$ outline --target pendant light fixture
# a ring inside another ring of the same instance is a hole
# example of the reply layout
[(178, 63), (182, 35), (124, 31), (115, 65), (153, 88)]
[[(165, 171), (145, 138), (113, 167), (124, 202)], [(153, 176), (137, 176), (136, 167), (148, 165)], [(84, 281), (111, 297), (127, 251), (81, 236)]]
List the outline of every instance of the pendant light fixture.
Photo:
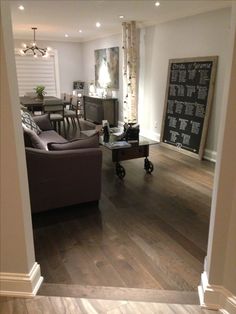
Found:
[(28, 46), (25, 44), (23, 44), (23, 45), (25, 49), (22, 49), (21, 52), (22, 55), (26, 55), (27, 53), (32, 54), (36, 59), (38, 56), (47, 57), (48, 55), (47, 51), (50, 49), (46, 48), (41, 48), (37, 46), (35, 37), (35, 33), (37, 29), (37, 27), (32, 27), (33, 33), (34, 33), (34, 37), (33, 41), (32, 46)]

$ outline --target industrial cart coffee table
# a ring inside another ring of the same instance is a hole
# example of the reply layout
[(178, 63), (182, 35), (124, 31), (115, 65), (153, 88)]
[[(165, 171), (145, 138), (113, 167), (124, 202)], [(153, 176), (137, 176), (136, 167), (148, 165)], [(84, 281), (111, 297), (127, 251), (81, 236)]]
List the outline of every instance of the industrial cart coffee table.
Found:
[[(151, 174), (154, 169), (153, 163), (148, 159), (149, 155), (149, 145), (159, 144), (159, 142), (146, 138), (142, 136), (139, 136), (139, 142), (130, 142), (116, 141), (113, 136), (110, 136), (110, 140), (107, 144), (103, 140), (103, 136), (100, 136), (100, 144), (112, 152), (112, 160), (115, 164), (115, 168), (117, 176), (121, 179), (125, 178), (126, 173), (125, 168), (121, 165), (121, 161), (129, 160), (139, 158), (144, 158), (144, 168), (147, 174)], [(95, 133), (95, 130), (90, 130), (86, 131), (82, 131), (83, 135), (89, 136)]]
[(139, 158), (144, 158), (144, 168), (146, 172), (146, 173), (150, 174), (153, 172), (154, 168), (153, 163), (148, 159), (149, 155), (149, 146), (154, 144), (158, 144), (158, 142), (156, 141), (151, 140), (141, 136), (139, 136), (139, 141), (130, 143), (124, 142), (119, 142), (119, 141), (104, 143), (101, 139), (100, 143), (105, 147), (110, 150), (111, 150), (112, 156), (112, 160), (115, 164), (115, 168), (117, 176), (122, 180), (125, 176), (126, 172), (124, 167), (122, 166), (120, 162), (122, 161), (134, 159)]

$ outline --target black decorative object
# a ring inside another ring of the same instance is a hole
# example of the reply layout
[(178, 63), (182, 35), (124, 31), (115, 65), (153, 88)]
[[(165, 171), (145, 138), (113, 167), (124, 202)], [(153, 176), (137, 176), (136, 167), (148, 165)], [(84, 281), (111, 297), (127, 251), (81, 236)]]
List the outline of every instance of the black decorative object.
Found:
[(78, 89), (82, 89), (80, 90), (84, 89), (84, 82), (80, 81), (74, 81), (73, 84), (73, 88), (74, 90)]
[(106, 143), (108, 143), (110, 138), (110, 135), (109, 124), (107, 120), (103, 120), (102, 125), (103, 123), (103, 141)]
[(127, 141), (137, 141), (138, 143), (139, 139), (139, 135), (140, 129), (138, 124), (126, 123), (124, 125), (124, 135), (123, 139), (125, 139)]

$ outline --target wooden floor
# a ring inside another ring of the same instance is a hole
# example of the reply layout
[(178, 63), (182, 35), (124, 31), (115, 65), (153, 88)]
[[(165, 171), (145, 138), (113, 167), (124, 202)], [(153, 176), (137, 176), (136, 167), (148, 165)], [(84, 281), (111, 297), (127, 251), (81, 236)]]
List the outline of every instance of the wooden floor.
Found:
[(37, 297), (33, 299), (18, 299), (10, 298), (8, 299), (4, 298), (0, 299), (0, 313), (5, 314), (82, 314), (172, 314), (176, 313), (181, 314), (216, 314), (216, 311), (204, 310), (196, 305), (161, 304), (149, 302), (141, 302), (104, 300), (88, 299), (50, 297)]
[(33, 216), (34, 236), (36, 255), (36, 260), (40, 265), (44, 283), (112, 287), (177, 290), (182, 291), (196, 291), (203, 268), (203, 262), (206, 254), (211, 198), (214, 170), (214, 165), (206, 161), (199, 161), (168, 149), (156, 145), (151, 147), (150, 158), (154, 165), (154, 171), (152, 175), (146, 175), (143, 166), (143, 159), (130, 160), (122, 163), (126, 170), (126, 178), (122, 181), (116, 177), (111, 159), (110, 151), (103, 148), (102, 193), (99, 207), (95, 204), (83, 205), (51, 211)]

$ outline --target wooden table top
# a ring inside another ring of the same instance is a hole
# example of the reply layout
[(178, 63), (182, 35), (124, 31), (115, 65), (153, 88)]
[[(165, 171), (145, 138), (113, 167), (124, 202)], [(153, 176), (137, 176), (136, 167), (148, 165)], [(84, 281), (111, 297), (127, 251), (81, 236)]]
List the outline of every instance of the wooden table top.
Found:
[[(26, 107), (42, 106), (43, 104), (43, 100), (45, 99), (49, 100), (50, 99), (59, 100), (61, 99), (54, 96), (44, 96), (44, 98), (43, 99), (30, 97), (28, 96), (22, 96), (24, 97), (20, 97), (20, 101), (21, 105), (25, 106)], [(67, 102), (64, 102), (64, 104), (67, 104)]]

